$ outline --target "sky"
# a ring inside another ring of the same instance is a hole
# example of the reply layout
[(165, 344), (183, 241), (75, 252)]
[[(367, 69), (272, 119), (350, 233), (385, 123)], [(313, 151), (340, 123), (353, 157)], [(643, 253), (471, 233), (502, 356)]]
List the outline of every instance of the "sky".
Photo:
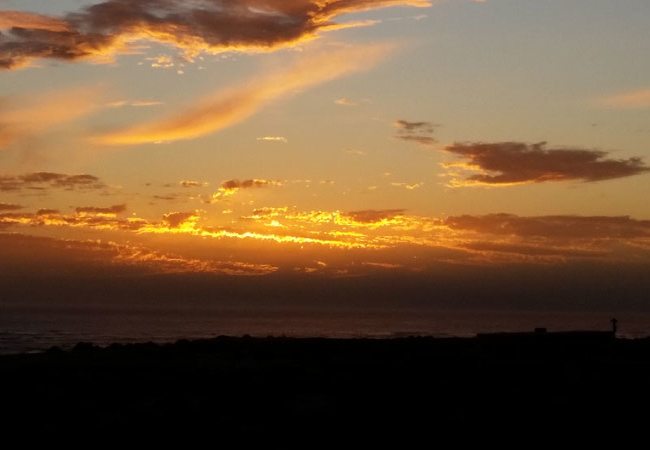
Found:
[(650, 3), (646, 0), (435, 0), (56, 0), (0, 0), (0, 303), (185, 304), (349, 306), (438, 307), (609, 310), (648, 310), (650, 293), (650, 57)]

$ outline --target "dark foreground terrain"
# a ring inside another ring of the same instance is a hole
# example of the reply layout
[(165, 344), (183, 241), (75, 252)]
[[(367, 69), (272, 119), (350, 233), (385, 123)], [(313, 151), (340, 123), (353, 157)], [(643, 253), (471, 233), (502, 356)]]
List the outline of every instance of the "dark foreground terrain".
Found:
[(605, 430), (646, 429), (650, 396), (650, 340), (622, 340), (605, 333), (493, 335), (467, 339), (408, 338), (385, 340), (354, 340), (227, 337), (163, 345), (148, 344), (114, 345), (104, 349), (81, 343), (68, 353), (54, 348), (44, 354), (0, 356), (2, 423), (6, 431), (27, 428), (41, 432), (60, 430), (111, 433), (118, 431), (154, 433), (200, 432), (220, 436), (305, 436), (312, 440), (346, 434), (381, 436), (417, 435), (427, 437), (452, 433), (508, 433), (513, 430), (528, 431), (530, 437), (565, 430), (597, 434)]

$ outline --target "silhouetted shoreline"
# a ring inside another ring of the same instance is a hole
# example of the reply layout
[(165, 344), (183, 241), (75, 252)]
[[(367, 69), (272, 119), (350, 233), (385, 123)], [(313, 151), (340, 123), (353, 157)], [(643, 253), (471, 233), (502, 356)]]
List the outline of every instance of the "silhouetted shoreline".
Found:
[(226, 435), (254, 433), (308, 435), (320, 433), (411, 433), (448, 432), (467, 428), (491, 430), (514, 426), (521, 430), (619, 428), (644, 426), (645, 416), (636, 411), (650, 399), (650, 339), (617, 339), (609, 332), (571, 333), (516, 333), (481, 335), (474, 338), (409, 337), (392, 339), (363, 339), (222, 337), (165, 344), (115, 344), (102, 348), (82, 342), (69, 351), (53, 348), (43, 353), (0, 356), (0, 376), (4, 387), (11, 386), (3, 397), (4, 423), (13, 427), (28, 426), (50, 431), (72, 425), (88, 430), (208, 430)]

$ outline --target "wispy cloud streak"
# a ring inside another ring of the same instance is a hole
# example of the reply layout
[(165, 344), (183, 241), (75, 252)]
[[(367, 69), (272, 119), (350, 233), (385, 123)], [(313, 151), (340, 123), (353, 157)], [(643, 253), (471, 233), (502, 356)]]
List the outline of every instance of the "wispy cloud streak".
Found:
[(388, 44), (350, 48), (343, 48), (313, 55), (300, 59), (286, 71), (265, 76), (215, 95), (187, 108), (182, 112), (165, 118), (104, 134), (95, 138), (96, 142), (108, 145), (131, 145), (192, 139), (212, 133), (240, 122), (251, 116), (268, 103), (297, 90), (315, 86), (342, 76), (370, 68), (381, 60), (391, 48)]
[(98, 105), (97, 101), (100, 95), (97, 89), (91, 88), (74, 88), (61, 91), (45, 93), (37, 95), (20, 96), (1, 99), (0, 104), (0, 150), (19, 142), (23, 139), (33, 137), (63, 124), (69, 123), (88, 115), (96, 110)]
[(627, 108), (631, 109), (650, 108), (650, 89), (642, 89), (638, 90), (610, 96), (600, 99), (598, 103), (604, 106), (616, 108)]

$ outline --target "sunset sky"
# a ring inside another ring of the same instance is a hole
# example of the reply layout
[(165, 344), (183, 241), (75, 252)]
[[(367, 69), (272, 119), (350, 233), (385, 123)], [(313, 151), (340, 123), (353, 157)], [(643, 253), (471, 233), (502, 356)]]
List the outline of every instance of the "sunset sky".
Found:
[(373, 0), (0, 0), (0, 282), (3, 302), (60, 302), (61, 298), (110, 302), (113, 295), (136, 299), (159, 294), (168, 304), (187, 300), (243, 302), (267, 298), (270, 303), (312, 301), (321, 306), (362, 298), (365, 304), (418, 300), (416, 304), (497, 306), (647, 309), (650, 281), (650, 3), (646, 0)]

